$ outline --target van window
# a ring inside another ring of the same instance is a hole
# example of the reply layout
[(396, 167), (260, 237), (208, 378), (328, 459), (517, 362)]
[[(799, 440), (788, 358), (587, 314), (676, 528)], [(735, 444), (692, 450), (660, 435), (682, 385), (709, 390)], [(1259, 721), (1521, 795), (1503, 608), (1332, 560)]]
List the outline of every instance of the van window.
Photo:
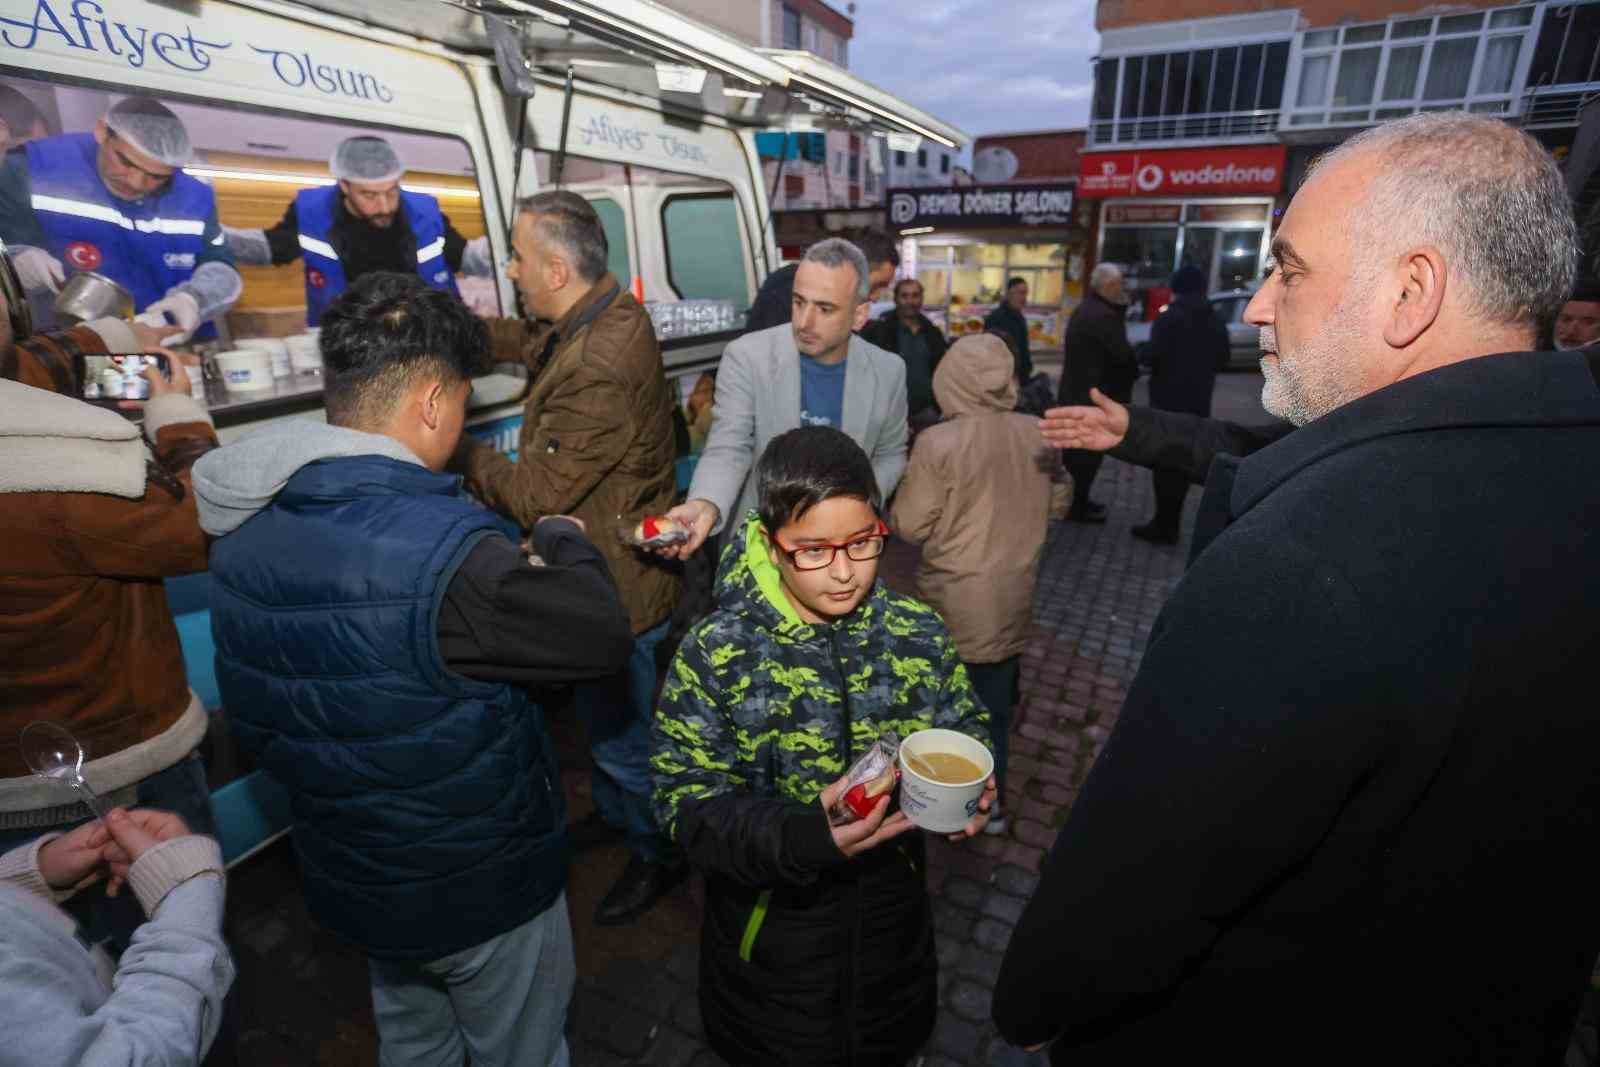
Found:
[(626, 219), (621, 205), (614, 199), (607, 197), (595, 197), (590, 202), (599, 217), (606, 236), (608, 249), (607, 270), (615, 276), (625, 290), (629, 288), (632, 280), (629, 266)]
[(688, 299), (721, 299), (743, 303), (747, 300), (741, 237), (734, 198), (726, 194), (679, 194), (667, 198), (662, 210), (669, 279), (681, 298)]
[[(280, 337), (304, 331), (359, 271), (409, 269), (436, 287), (453, 287), (480, 315), (500, 315), (499, 289), (492, 257), (473, 241), (487, 232), (472, 156), (464, 141), (443, 135), (396, 131), (304, 116), (267, 113), (146, 93), (182, 123), (192, 147), (192, 162), (164, 188), (175, 191), (151, 219), (119, 204), (148, 202), (151, 156), (137, 169), (95, 141), (97, 123), (126, 96), (122, 88), (72, 85), (9, 75), (0, 79), (0, 96), (30, 106), (29, 121), (0, 125), (9, 135), (5, 150), (27, 145), (29, 153), (10, 152), (0, 179), (0, 240), (43, 248), (67, 275), (96, 270), (134, 291), (137, 312), (211, 262), (232, 266), (244, 284), (235, 303), (193, 335), (194, 345), (227, 345), (251, 337)], [(383, 138), (403, 166), (399, 187), (404, 202), (380, 199), (355, 207), (331, 177), (330, 159), (339, 145), (355, 135)], [(41, 291), (29, 299), (45, 328), (51, 326), (50, 295)], [(352, 210), (369, 216), (364, 224), (352, 219)]]

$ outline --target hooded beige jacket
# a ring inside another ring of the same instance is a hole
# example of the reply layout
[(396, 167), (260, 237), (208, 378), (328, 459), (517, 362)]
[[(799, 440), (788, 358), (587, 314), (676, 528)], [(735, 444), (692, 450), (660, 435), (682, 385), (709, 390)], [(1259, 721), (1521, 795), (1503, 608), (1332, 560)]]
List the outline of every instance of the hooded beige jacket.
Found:
[(1059, 454), (1041, 444), (1037, 418), (1013, 412), (1017, 394), (1011, 353), (1000, 339), (989, 335), (971, 335), (956, 341), (939, 364), (933, 379), (934, 394), (946, 419), (918, 436), (890, 515), (898, 536), (923, 547), (918, 576), (920, 594), (941, 612), (965, 663), (994, 663), (1021, 653), (1026, 643), (1036, 576), (1047, 529), (1052, 474)]

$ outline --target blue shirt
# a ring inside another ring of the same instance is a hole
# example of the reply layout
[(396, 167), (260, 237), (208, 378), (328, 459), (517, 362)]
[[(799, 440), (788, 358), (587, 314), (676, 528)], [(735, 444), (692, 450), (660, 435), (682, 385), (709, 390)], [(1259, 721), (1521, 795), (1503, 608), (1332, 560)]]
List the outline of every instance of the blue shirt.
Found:
[(800, 418), (802, 427), (822, 425), (842, 430), (842, 410), (847, 361), (842, 360), (834, 364), (824, 364), (801, 354), (801, 405)]

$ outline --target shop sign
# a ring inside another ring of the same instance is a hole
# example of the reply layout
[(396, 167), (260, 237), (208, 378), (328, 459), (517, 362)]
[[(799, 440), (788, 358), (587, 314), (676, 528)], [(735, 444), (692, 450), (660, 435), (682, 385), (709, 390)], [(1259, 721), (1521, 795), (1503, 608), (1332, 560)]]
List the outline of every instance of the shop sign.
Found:
[(1282, 189), (1287, 149), (1283, 144), (1205, 149), (1084, 153), (1079, 189), (1085, 198), (1193, 195), (1206, 196), (1275, 194)]
[(898, 231), (916, 227), (961, 228), (1064, 226), (1070, 224), (1075, 198), (1073, 184), (1057, 183), (934, 188), (890, 189), (885, 196), (890, 228)]
[(1130, 204), (1115, 204), (1105, 207), (1104, 218), (1105, 224), (1112, 225), (1161, 223), (1168, 224), (1176, 224), (1181, 220), (1182, 206), (1177, 204), (1154, 204), (1150, 205)]

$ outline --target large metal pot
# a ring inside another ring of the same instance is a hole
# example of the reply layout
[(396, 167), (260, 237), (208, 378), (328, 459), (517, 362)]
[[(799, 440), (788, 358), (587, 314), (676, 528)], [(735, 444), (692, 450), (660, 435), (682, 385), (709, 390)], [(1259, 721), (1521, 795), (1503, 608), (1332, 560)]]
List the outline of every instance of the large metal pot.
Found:
[(91, 271), (81, 271), (70, 278), (55, 298), (53, 308), (58, 320), (85, 321), (108, 317), (127, 319), (133, 314), (134, 306), (133, 296), (126, 288), (108, 277)]

